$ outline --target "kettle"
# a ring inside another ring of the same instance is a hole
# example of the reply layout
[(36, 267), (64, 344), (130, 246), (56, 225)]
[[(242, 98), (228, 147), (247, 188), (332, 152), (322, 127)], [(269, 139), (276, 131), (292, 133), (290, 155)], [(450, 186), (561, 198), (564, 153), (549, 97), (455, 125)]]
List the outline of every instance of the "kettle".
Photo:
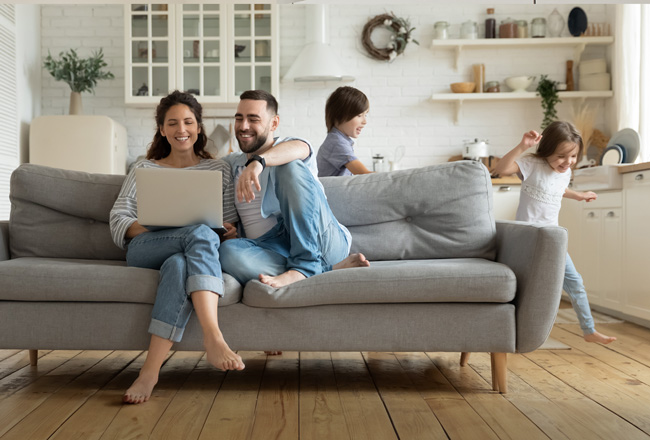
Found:
[(487, 140), (481, 140), (480, 142), (477, 138), (473, 140), (468, 140), (464, 141), (463, 152), (463, 159), (469, 159), (479, 161), (483, 157), (489, 157), (489, 145)]

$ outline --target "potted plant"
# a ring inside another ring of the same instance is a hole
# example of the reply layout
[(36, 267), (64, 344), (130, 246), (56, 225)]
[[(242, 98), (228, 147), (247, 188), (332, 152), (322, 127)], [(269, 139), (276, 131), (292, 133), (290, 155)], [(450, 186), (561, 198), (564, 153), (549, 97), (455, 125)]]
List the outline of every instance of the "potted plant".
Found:
[(82, 114), (81, 92), (93, 92), (98, 80), (113, 79), (114, 75), (110, 71), (101, 70), (108, 65), (104, 60), (102, 48), (98, 51), (93, 52), (91, 56), (87, 58), (79, 58), (76, 51), (73, 48), (66, 52), (61, 52), (58, 59), (54, 59), (49, 52), (44, 62), (44, 68), (58, 81), (64, 81), (71, 87), (70, 106), (70, 114)]
[(544, 118), (541, 127), (542, 131), (551, 123), (557, 119), (557, 112), (555, 108), (557, 103), (562, 102), (560, 101), (556, 87), (558, 82), (548, 79), (547, 75), (542, 75), (536, 89), (537, 93), (541, 98), (541, 104), (544, 111)]

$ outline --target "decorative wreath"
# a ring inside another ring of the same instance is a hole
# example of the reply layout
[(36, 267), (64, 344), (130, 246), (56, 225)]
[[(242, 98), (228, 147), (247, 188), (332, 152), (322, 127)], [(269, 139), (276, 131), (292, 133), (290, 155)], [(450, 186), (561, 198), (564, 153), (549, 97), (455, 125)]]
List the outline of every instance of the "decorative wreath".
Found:
[[(371, 57), (378, 60), (387, 61), (392, 61), (399, 55), (403, 53), (408, 43), (412, 42), (419, 45), (419, 42), (411, 37), (411, 33), (415, 28), (410, 27), (410, 22), (406, 19), (398, 18), (393, 13), (387, 14), (387, 13), (376, 16), (368, 21), (365, 25), (362, 32), (362, 42), (363, 46)], [(390, 41), (385, 48), (379, 48), (375, 47), (371, 39), (372, 32), (379, 26), (388, 28), (393, 34)]]

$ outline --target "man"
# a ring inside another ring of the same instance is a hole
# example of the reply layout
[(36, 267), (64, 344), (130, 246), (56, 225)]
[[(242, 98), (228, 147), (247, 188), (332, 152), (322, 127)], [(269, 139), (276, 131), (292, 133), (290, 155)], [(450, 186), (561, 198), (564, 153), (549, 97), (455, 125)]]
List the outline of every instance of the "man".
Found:
[(235, 133), (242, 152), (228, 155), (225, 159), (231, 165), (236, 187), (236, 206), (240, 219), (240, 238), (226, 241), (219, 247), (223, 271), (235, 277), (242, 285), (252, 279), (258, 279), (263, 283), (278, 288), (329, 270), (351, 267), (364, 267), (370, 265), (362, 254), (349, 255), (351, 236), (347, 229), (337, 221), (329, 207), (322, 186), (318, 180), (314, 154), (308, 141), (296, 138), (277, 139), (272, 136), (279, 126), (278, 103), (270, 93), (258, 89), (241, 94), (235, 118)]

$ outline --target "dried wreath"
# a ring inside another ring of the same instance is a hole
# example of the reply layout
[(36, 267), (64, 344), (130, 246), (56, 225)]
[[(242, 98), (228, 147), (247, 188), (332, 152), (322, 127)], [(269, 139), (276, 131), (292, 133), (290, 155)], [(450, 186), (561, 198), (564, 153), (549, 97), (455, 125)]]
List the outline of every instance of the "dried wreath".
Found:
[[(411, 33), (415, 28), (410, 27), (410, 22), (406, 19), (398, 18), (392, 13), (378, 15), (368, 21), (364, 27), (362, 33), (362, 42), (363, 46), (371, 57), (378, 60), (388, 61), (392, 61), (399, 55), (403, 53), (408, 43), (412, 42), (419, 45), (419, 42), (411, 37)], [(388, 28), (393, 34), (390, 41), (385, 48), (379, 48), (375, 47), (371, 39), (372, 31), (381, 26)]]

